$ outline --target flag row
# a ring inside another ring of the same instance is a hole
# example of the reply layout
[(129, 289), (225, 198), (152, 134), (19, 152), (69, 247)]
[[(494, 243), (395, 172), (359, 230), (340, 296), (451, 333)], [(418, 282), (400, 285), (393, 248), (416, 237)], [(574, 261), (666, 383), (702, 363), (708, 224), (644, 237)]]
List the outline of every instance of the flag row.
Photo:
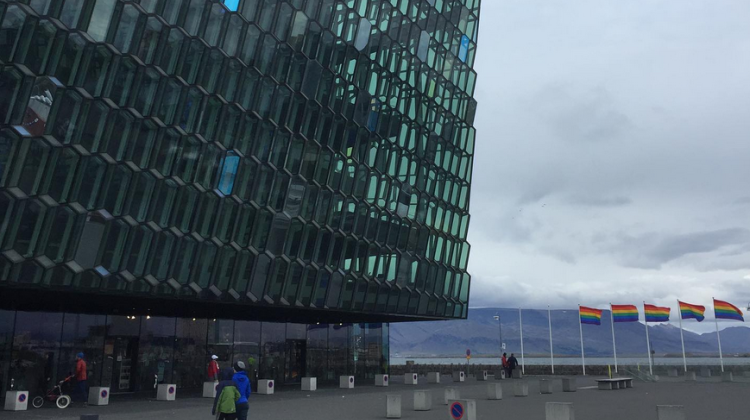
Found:
[[(743, 312), (737, 307), (727, 302), (713, 299), (715, 319), (724, 319), (735, 320), (744, 322)], [(638, 322), (640, 319), (638, 308), (634, 305), (611, 305), (612, 322), (616, 323), (621, 322)], [(668, 322), (670, 319), (671, 308), (659, 306), (643, 303), (645, 322)], [(700, 322), (704, 320), (705, 306), (692, 304), (678, 301), (680, 314), (680, 319), (694, 319)], [(601, 319), (603, 310), (583, 306), (579, 306), (580, 324), (601, 325)]]

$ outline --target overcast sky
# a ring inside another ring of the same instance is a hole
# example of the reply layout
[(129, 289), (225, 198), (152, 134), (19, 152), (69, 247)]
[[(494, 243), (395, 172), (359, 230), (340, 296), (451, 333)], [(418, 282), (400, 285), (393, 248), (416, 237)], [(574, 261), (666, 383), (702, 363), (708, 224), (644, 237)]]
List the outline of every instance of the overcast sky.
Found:
[(750, 17), (749, 0), (483, 0), (476, 68), (479, 76), (476, 96), (479, 106), (475, 124), (478, 132), (471, 199), (471, 307), (493, 306), (535, 308), (574, 308), (577, 304), (604, 307), (610, 302), (639, 304), (643, 301), (676, 307), (676, 299), (711, 307), (711, 296), (745, 307), (750, 303)]

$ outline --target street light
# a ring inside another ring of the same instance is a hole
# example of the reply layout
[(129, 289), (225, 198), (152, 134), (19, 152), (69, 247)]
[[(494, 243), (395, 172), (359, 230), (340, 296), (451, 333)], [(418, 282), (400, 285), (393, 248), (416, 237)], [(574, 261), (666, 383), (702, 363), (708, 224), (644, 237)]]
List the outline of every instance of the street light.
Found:
[(503, 352), (502, 333), (502, 327), (501, 320), (500, 316), (497, 315), (493, 317), (497, 322), (498, 320), (499, 334), (499, 341), (500, 357), (501, 357)]

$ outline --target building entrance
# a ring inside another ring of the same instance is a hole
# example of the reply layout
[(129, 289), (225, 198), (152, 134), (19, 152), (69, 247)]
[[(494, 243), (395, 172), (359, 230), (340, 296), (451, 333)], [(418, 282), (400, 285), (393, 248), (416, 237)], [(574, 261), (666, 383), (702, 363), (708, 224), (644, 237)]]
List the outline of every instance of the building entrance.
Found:
[(285, 377), (284, 379), (286, 384), (296, 384), (301, 383), (301, 379), (306, 373), (306, 340), (286, 340)]
[(109, 337), (105, 342), (105, 364), (104, 377), (102, 382), (109, 385), (112, 393), (126, 393), (135, 391), (137, 376), (138, 337), (124, 337)]

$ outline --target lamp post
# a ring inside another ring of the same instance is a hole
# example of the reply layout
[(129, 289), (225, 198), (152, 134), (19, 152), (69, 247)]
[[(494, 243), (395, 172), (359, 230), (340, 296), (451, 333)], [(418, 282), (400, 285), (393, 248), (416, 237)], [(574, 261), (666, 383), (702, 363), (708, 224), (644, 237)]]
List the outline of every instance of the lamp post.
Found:
[(503, 347), (502, 338), (502, 327), (501, 320), (500, 316), (497, 315), (493, 317), (497, 322), (498, 320), (499, 336), (499, 343), (500, 357), (502, 357), (503, 350), (502, 345)]

